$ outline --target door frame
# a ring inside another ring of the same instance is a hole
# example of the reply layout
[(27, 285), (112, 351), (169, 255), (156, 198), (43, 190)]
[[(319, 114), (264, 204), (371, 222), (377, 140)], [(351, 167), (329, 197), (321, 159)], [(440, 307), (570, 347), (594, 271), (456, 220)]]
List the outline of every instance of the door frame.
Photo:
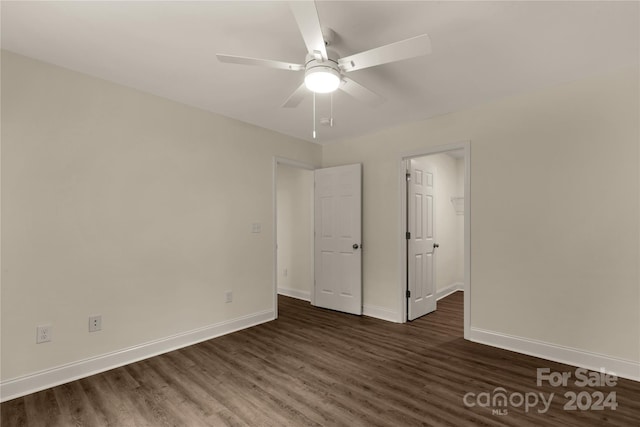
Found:
[(398, 161), (398, 179), (400, 192), (399, 227), (399, 242), (400, 276), (398, 291), (401, 301), (401, 323), (407, 322), (407, 308), (406, 287), (407, 267), (406, 238), (405, 234), (406, 228), (406, 216), (407, 208), (406, 191), (407, 187), (405, 161), (414, 158), (449, 152), (462, 149), (464, 153), (464, 169), (465, 173), (464, 188), (464, 338), (469, 339), (471, 319), (471, 205), (470, 201), (471, 189), (471, 144), (468, 140), (430, 147), (426, 147), (400, 154)]
[[(272, 183), (273, 240), (272, 244), (273, 258), (273, 269), (272, 274), (274, 305), (274, 319), (278, 318), (278, 264), (277, 239), (278, 235), (277, 230), (277, 179), (278, 165), (285, 165), (291, 167), (313, 171), (318, 168), (316, 166), (302, 162), (282, 157), (274, 156), (273, 159)], [(311, 223), (314, 224), (314, 199), (312, 196), (311, 217)], [(311, 289), (310, 300), (312, 305), (314, 302), (314, 289)], [(313, 255), (314, 247), (314, 239), (311, 239), (311, 252)], [(315, 264), (312, 262), (312, 274), (315, 278)]]

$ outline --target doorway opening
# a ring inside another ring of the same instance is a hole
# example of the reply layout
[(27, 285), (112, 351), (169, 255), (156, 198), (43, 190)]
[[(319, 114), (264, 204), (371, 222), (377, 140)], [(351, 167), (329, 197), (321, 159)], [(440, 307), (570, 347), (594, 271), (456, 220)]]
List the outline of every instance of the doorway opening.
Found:
[(314, 170), (313, 166), (285, 159), (276, 158), (274, 165), (274, 186), (275, 258), (274, 263), (275, 303), (274, 307), (277, 318), (278, 309), (277, 298), (279, 294), (311, 302), (313, 297), (314, 263), (313, 255), (314, 251)]
[(273, 246), (274, 319), (278, 317), (278, 296), (283, 295), (308, 301), (314, 306), (358, 315), (362, 314), (362, 250), (361, 231), (362, 217), (361, 213), (362, 199), (362, 164), (354, 164), (315, 169), (310, 165), (275, 157), (273, 172), (274, 237)]
[(470, 322), (470, 142), (462, 142), (435, 147), (402, 155), (400, 160), (401, 180), (401, 258), (401, 275), (402, 319), (406, 322), (417, 318), (436, 310), (438, 300), (458, 291), (464, 291), (464, 335), (467, 339)]

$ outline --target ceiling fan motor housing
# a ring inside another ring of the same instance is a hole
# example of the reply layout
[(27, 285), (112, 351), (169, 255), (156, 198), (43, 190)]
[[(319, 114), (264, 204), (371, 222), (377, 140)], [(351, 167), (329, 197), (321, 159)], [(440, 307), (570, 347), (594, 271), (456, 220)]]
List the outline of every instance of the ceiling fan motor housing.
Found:
[(318, 59), (311, 54), (307, 55), (305, 66), (305, 83), (308, 89), (317, 93), (326, 93), (331, 92), (338, 88), (342, 79), (341, 73), (335, 53), (328, 51), (327, 53), (329, 57), (328, 60)]

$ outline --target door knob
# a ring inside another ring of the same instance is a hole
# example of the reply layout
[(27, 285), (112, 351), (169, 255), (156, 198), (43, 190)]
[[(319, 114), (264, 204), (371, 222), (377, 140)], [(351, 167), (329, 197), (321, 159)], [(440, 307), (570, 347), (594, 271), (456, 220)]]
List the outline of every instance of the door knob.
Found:
[(439, 248), (439, 244), (438, 243), (434, 243), (433, 246), (434, 250), (436, 248)]
[(353, 246), (352, 246), (354, 250), (358, 249), (359, 247), (360, 246), (356, 243), (357, 244), (353, 244)]

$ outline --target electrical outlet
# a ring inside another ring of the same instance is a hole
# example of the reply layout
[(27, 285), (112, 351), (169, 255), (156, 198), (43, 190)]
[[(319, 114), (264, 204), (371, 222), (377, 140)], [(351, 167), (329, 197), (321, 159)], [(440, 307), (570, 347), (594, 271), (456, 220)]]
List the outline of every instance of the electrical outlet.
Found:
[(226, 291), (225, 294), (225, 302), (227, 303), (231, 303), (233, 299), (233, 295), (232, 291)]
[(36, 343), (38, 344), (42, 343), (49, 342), (52, 340), (52, 326), (50, 325), (39, 325), (41, 326), (37, 326), (37, 332)]
[(261, 223), (252, 223), (252, 233), (261, 233)]
[(89, 319), (89, 332), (94, 332), (99, 331), (103, 328), (101, 326), (102, 322), (102, 318), (100, 314), (95, 316), (90, 316)]

